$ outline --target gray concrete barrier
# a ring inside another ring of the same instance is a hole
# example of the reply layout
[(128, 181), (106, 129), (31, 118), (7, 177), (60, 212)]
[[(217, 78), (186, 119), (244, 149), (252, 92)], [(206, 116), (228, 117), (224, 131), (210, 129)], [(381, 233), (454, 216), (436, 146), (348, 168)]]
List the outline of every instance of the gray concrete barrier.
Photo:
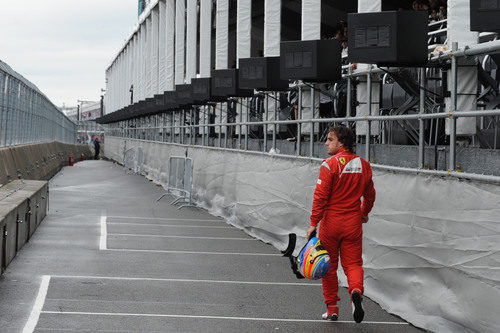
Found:
[(0, 257), (0, 272), (2, 273), (20, 250), (30, 239), (41, 222), (46, 215), (48, 199), (48, 181), (22, 180), (14, 180), (0, 188), (0, 230), (1, 234)]
[(86, 145), (78, 145), (66, 144), (54, 141), (54, 142), (24, 145), (2, 148), (0, 150), (0, 185), (8, 183), (13, 180), (18, 179), (41, 180), (47, 180), (51, 178), (64, 166), (69, 165), (69, 158), (72, 154), (75, 163), (79, 161), (82, 154), (85, 160), (93, 157), (90, 147)]

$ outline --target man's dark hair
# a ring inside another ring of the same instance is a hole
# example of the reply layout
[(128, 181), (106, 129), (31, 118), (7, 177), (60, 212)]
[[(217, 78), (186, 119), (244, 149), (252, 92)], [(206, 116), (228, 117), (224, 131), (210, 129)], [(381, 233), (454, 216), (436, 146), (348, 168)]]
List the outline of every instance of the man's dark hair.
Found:
[(350, 152), (354, 152), (354, 149), (356, 141), (356, 137), (354, 132), (349, 128), (345, 126), (339, 125), (335, 125), (337, 126), (332, 126), (329, 130), (329, 132), (334, 132), (337, 137), (339, 141), (339, 142), (343, 143), (344, 147), (348, 149), (349, 149)]

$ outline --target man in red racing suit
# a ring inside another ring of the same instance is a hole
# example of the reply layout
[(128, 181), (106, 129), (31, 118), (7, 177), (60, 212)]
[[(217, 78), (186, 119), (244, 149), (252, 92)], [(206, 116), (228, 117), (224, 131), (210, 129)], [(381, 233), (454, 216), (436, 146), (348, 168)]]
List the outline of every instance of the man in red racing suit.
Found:
[[(340, 253), (341, 264), (348, 280), (349, 290), (353, 307), (353, 315), (356, 322), (362, 322), (364, 314), (361, 302), (363, 292), (362, 243), (362, 223), (368, 222), (368, 215), (372, 208), (375, 200), (375, 191), (372, 179), (372, 171), (369, 163), (351, 152), (355, 141), (355, 135), (353, 131), (343, 126), (335, 126), (330, 129), (326, 144), (328, 154), (333, 156), (323, 161), (315, 190), (311, 218), (310, 216), (311, 225), (307, 232), (308, 237), (315, 229), (321, 220), (318, 237), (330, 256), (331, 264), (329, 271), (322, 279), (323, 293), (328, 309), (327, 313), (323, 314), (323, 319), (330, 320), (338, 320), (338, 284), (337, 271), (339, 255)], [(360, 198), (363, 197), (362, 205)]]

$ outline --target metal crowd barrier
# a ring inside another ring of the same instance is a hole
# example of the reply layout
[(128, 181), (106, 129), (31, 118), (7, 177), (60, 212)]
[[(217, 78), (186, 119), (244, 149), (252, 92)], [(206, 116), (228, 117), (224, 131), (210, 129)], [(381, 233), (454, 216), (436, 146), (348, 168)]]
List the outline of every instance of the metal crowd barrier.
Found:
[(192, 199), (193, 162), (193, 160), (187, 157), (171, 156), (169, 159), (168, 169), (169, 167), (168, 178), (168, 182), (166, 190), (157, 200), (158, 203), (161, 199), (168, 194), (178, 195), (180, 196), (171, 202), (172, 205), (179, 204), (183, 204), (177, 208), (180, 209), (184, 207), (195, 206)]

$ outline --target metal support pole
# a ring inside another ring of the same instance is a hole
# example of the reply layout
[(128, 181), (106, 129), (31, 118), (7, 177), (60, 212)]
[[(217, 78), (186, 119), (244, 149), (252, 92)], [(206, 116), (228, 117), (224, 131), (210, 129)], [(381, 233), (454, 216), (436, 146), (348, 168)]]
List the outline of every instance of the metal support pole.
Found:
[(457, 96), (457, 59), (454, 53), (458, 49), (458, 45), (457, 41), (452, 43), (451, 64), (451, 92), (450, 111), (449, 109), (450, 117), (450, 143), (449, 151), (450, 149), (449, 160), (449, 171), (454, 171), (456, 168), (456, 118), (452, 116), (456, 110)]
[[(310, 123), (310, 136), (309, 153), (310, 157), (313, 157), (314, 153), (314, 130), (315, 124), (312, 120)], [(314, 83), (311, 88), (311, 115), (312, 119), (316, 118), (315, 101), (315, 90)]]
[(185, 134), (186, 134), (184, 126), (186, 122), (186, 118), (185, 114), (186, 112), (184, 108), (181, 112), (181, 121), (180, 125), (181, 137), (181, 144), (184, 144), (185, 140)]
[[(424, 147), (425, 143), (424, 138), (424, 119), (419, 119), (419, 147), (418, 164), (418, 168), (422, 169), (424, 166)], [(420, 114), (425, 114), (425, 93), (426, 77), (425, 68), (420, 68), (420, 95), (419, 108)]]
[(249, 132), (249, 124), (248, 126), (249, 118), (250, 111), (249, 106), (250, 101), (247, 97), (246, 102), (247, 109), (246, 118), (246, 123), (248, 123), (244, 126), (246, 126), (245, 141), (245, 150), (248, 150), (248, 146)]
[[(269, 96), (266, 92), (265, 94), (264, 107), (264, 120), (267, 121), (268, 121), (269, 103)], [(266, 124), (264, 124), (263, 129), (263, 137), (264, 143), (263, 148), (264, 152), (267, 152), (268, 151), (267, 135), (268, 125)]]
[[(371, 117), (372, 109), (372, 88), (371, 73), (372, 65), (367, 65), (369, 66), (367, 72), (367, 115)], [(366, 161), (370, 162), (370, 148), (371, 126), (371, 121), (367, 120), (366, 140), (365, 141), (365, 157)]]
[(243, 127), (241, 124), (243, 120), (243, 99), (239, 99), (239, 110), (240, 108), (239, 117), (239, 124), (238, 143), (238, 149), (241, 149), (242, 145), (241, 146), (242, 132)]
[[(351, 113), (352, 95), (351, 97), (352, 91), (352, 79), (351, 77), (352, 69), (349, 65), (347, 79), (347, 88), (346, 115), (347, 118), (351, 117)], [(349, 122), (347, 123), (348, 127), (349, 127)]]
[(218, 144), (219, 148), (223, 147), (222, 146), (222, 126), (221, 124), (223, 123), (222, 118), (222, 104), (220, 105), (219, 116), (219, 127)]
[(190, 144), (193, 145), (195, 144), (195, 130), (194, 125), (195, 127), (195, 122), (193, 117), (194, 113), (194, 109), (192, 106), (190, 109), (190, 126), (191, 124), (190, 131)]
[[(274, 92), (274, 106), (275, 104), (274, 111), (274, 119), (275, 121), (279, 120), (278, 103), (277, 94), (278, 93)], [(276, 151), (276, 143), (277, 129), (277, 125), (278, 124), (274, 123), (273, 128), (272, 148)]]
[[(301, 123), (297, 123), (297, 133), (296, 142), (297, 146), (296, 153), (299, 156), (301, 153), (301, 129), (302, 125)], [(302, 87), (299, 86), (298, 93), (298, 105), (297, 116), (298, 120), (302, 120)]]
[[(225, 127), (224, 144), (224, 148), (228, 148), (228, 137), (230, 133), (230, 131), (231, 125), (226, 125)], [(226, 119), (225, 123), (229, 123), (229, 115), (228, 111), (229, 107), (229, 101), (226, 105)], [(222, 109), (221, 112), (222, 114)]]
[(172, 143), (174, 139), (174, 121), (175, 111), (172, 111), (169, 116), (169, 123), (170, 127), (169, 131), (170, 136), (169, 141)]

